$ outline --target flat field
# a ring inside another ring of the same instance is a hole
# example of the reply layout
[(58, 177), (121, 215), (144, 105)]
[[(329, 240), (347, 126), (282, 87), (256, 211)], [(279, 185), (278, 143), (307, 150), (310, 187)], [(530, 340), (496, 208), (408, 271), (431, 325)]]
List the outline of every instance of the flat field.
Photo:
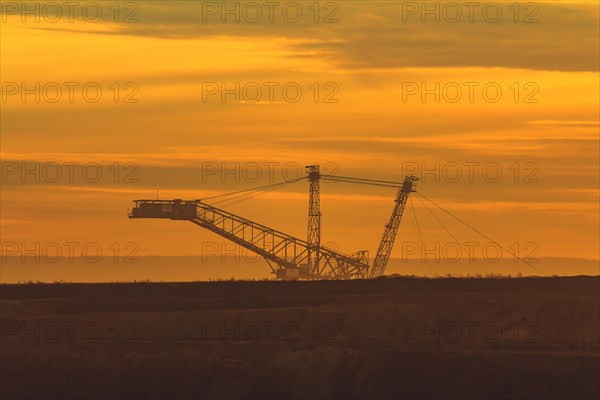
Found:
[(482, 398), (591, 399), (600, 397), (600, 277), (578, 277), (555, 278), (457, 279), (385, 278), (372, 280), (293, 282), (253, 281), (170, 283), (42, 284), (0, 285), (1, 353), (0, 388), (1, 398), (65, 398), (82, 399), (127, 398), (300, 398)]

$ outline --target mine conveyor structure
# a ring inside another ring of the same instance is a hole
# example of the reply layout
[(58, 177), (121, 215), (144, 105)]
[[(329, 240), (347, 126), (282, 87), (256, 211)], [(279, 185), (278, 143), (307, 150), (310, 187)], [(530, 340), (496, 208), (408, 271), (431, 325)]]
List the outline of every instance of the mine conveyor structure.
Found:
[[(310, 183), (307, 241), (292, 236), (208, 204), (201, 200), (135, 200), (133, 208), (129, 214), (129, 218), (165, 218), (175, 220), (186, 220), (215, 233), (263, 257), (279, 279), (336, 279), (371, 278), (383, 275), (392, 250), (404, 209), (410, 193), (415, 192), (417, 177), (407, 175), (404, 182), (394, 182), (320, 174), (318, 165), (307, 166), (308, 176), (296, 180), (308, 179)], [(320, 245), (320, 196), (319, 183), (321, 179), (331, 181), (393, 187), (399, 188), (395, 201), (395, 207), (388, 223), (372, 267), (368, 263), (368, 252), (363, 250), (351, 255), (346, 255)]]

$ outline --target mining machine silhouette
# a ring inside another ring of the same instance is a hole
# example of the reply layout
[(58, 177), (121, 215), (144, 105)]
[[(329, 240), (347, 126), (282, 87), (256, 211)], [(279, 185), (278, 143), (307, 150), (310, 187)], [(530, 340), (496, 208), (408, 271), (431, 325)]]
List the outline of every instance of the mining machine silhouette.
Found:
[[(166, 200), (134, 200), (134, 207), (129, 214), (129, 218), (165, 218), (175, 220), (186, 220), (215, 233), (261, 256), (266, 260), (272, 271), (278, 279), (337, 279), (370, 278), (382, 276), (388, 263), (410, 192), (416, 192), (416, 183), (419, 179), (414, 176), (406, 176), (403, 182), (396, 182), (321, 174), (318, 164), (305, 167), (307, 174), (299, 178), (269, 185), (234, 192), (211, 197), (236, 196), (275, 188), (302, 180), (309, 180), (308, 232), (306, 241), (208, 204), (204, 200), (184, 200), (180, 199)], [(384, 233), (372, 265), (369, 265), (368, 251), (362, 250), (350, 255), (346, 255), (321, 245), (320, 179), (331, 181), (398, 188), (393, 211), (389, 221), (385, 226)]]

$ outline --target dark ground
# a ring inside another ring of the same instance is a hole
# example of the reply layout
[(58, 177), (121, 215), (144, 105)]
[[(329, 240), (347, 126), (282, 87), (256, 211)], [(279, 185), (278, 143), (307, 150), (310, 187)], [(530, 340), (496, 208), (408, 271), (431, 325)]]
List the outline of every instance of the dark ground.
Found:
[(2, 398), (299, 398), (503, 398), (567, 399), (600, 398), (600, 277), (571, 277), (565, 278), (477, 279), (436, 279), (386, 278), (367, 281), (75, 284), (0, 285), (1, 354), (0, 391)]

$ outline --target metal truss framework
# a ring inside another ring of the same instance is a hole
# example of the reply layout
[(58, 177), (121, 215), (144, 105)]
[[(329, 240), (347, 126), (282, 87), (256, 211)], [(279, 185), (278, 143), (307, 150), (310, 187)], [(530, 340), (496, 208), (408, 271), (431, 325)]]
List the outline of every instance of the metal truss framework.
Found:
[(316, 254), (315, 261), (321, 268), (317, 271), (299, 271), (299, 275), (304, 278), (331, 278), (342, 279), (367, 277), (369, 265), (356, 258), (341, 254), (326, 248), (317, 248), (305, 241), (300, 239), (199, 201), (195, 201), (197, 208), (197, 217), (190, 221), (264, 257), (268, 262), (271, 268), (278, 276), (283, 277), (288, 269), (302, 269), (302, 266), (307, 265), (311, 251)]
[[(319, 166), (307, 166), (309, 183), (310, 182), (308, 224), (308, 241), (300, 239), (218, 208), (199, 200), (137, 200), (129, 218), (166, 218), (178, 220), (188, 220), (225, 238), (265, 258), (273, 272), (281, 279), (332, 279), (371, 278), (383, 275), (391, 253), (409, 194), (415, 191), (417, 177), (407, 176), (403, 183), (371, 180), (327, 175), (319, 175)], [(368, 263), (368, 252), (363, 250), (351, 255), (345, 255), (320, 245), (320, 220), (319, 181), (321, 177), (342, 182), (370, 184), (400, 188), (395, 199), (395, 207), (385, 230), (372, 267)]]

